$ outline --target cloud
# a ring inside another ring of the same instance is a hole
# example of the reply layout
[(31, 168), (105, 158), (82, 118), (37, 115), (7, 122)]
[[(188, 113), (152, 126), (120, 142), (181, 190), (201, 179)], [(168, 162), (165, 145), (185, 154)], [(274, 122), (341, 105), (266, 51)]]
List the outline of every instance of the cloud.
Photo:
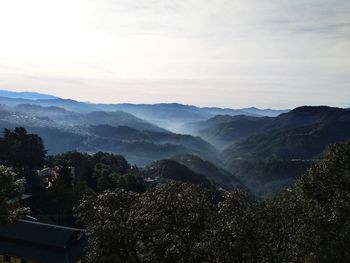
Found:
[[(10, 89), (38, 89), (64, 97), (75, 97), (83, 100), (108, 101), (156, 102), (173, 100), (201, 105), (291, 107), (303, 104), (326, 104), (349, 106), (346, 98), (350, 97), (350, 2), (346, 0), (249, 0), (245, 1), (233, 0), (69, 0), (56, 1), (53, 6), (46, 0), (33, 0), (30, 5), (26, 0), (15, 0), (0, 2), (0, 27), (4, 41), (0, 41), (0, 85)], [(25, 13), (17, 7), (25, 4)]]

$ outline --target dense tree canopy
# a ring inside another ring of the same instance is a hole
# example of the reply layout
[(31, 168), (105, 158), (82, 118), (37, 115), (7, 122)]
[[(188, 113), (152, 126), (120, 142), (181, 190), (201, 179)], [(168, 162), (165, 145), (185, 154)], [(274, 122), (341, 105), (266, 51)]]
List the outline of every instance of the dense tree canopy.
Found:
[[(27, 208), (21, 208), (19, 200), (24, 191), (25, 180), (39, 178), (34, 171), (44, 165), (55, 169), (56, 174), (51, 186), (47, 188), (40, 184), (35, 188), (29, 188), (32, 195), (30, 202), (31, 214), (43, 221), (74, 226), (76, 218), (80, 226), (87, 229), (90, 240), (86, 262), (249, 262), (350, 262), (350, 142), (332, 145), (325, 155), (324, 159), (310, 168), (306, 174), (298, 179), (294, 187), (286, 190), (270, 200), (259, 200), (240, 190), (227, 192), (210, 187), (200, 181), (191, 181), (184, 178), (191, 173), (182, 173), (185, 169), (172, 170), (173, 164), (167, 166), (169, 171), (162, 166), (153, 166), (152, 171), (159, 177), (166, 172), (173, 176), (165, 176), (157, 184), (148, 186), (139, 175), (145, 176), (146, 168), (142, 171), (130, 165), (123, 156), (100, 152), (92, 155), (75, 152), (70, 152), (60, 155), (47, 157), (40, 137), (29, 134), (22, 128), (18, 128), (13, 131), (6, 130), (0, 141), (0, 223), (8, 222), (27, 212)], [(181, 180), (186, 182), (171, 181), (171, 179)]]
[(150, 189), (140, 194), (123, 190), (109, 191), (83, 201), (77, 208), (77, 217), (91, 234), (91, 244), (87, 258), (87, 262), (95, 262), (97, 258), (103, 256), (106, 262), (139, 262), (350, 262), (350, 142), (332, 146), (322, 161), (312, 167), (307, 174), (300, 178), (293, 189), (287, 190), (271, 200), (259, 201), (239, 190), (228, 193), (220, 193), (187, 183), (169, 182)]
[(11, 221), (16, 218), (28, 212), (27, 208), (20, 207), (19, 203), (17, 202), (23, 193), (24, 191), (24, 187), (25, 179), (21, 178), (10, 168), (0, 165), (0, 223), (3, 223)]
[(330, 262), (328, 261), (343, 262), (350, 262), (350, 162), (350, 142), (336, 144), (330, 147), (328, 153), (322, 161), (312, 167), (306, 176), (302, 177), (297, 183), (296, 188), (297, 195), (303, 207), (305, 227), (301, 229), (302, 231), (303, 240), (309, 251), (317, 261)]
[[(12, 130), (5, 129), (3, 135), (0, 139), (0, 165), (4, 165), (11, 168), (3, 171), (0, 180), (2, 190), (0, 195), (3, 218), (11, 216), (8, 203), (8, 198), (17, 197), (21, 194), (13, 190), (14, 186), (18, 184), (18, 179), (22, 179), (22, 190), (31, 196), (27, 203), (31, 209), (31, 215), (42, 221), (71, 226), (75, 226), (75, 220), (73, 216), (73, 208), (85, 194), (98, 193), (108, 190), (113, 190), (120, 188), (140, 192), (144, 191), (145, 187), (144, 181), (139, 177), (134, 175), (136, 170), (129, 164), (123, 156), (114, 154), (101, 152), (91, 155), (85, 153), (75, 152), (68, 152), (60, 155), (52, 156), (46, 156), (42, 139), (37, 135), (27, 133), (26, 129), (19, 127)], [(38, 175), (37, 171), (44, 167), (55, 170), (57, 178), (50, 182), (50, 187), (46, 187), (42, 178)], [(18, 210), (12, 209), (11, 214)]]
[(118, 189), (113, 192), (109, 191), (95, 197), (91, 197), (85, 200), (76, 208), (77, 216), (80, 222), (89, 228), (91, 235), (91, 248), (88, 254), (88, 262), (94, 262), (98, 259), (106, 263), (111, 262), (200, 262), (210, 258), (210, 244), (213, 234), (210, 227), (215, 217), (214, 194), (208, 190), (191, 184), (171, 182), (151, 189), (141, 195), (136, 193)]
[(112, 192), (108, 191), (95, 197), (96, 196), (89, 196), (79, 204), (76, 208), (77, 217), (80, 223), (89, 228), (90, 238), (90, 248), (87, 254), (87, 258), (89, 262), (103, 262), (107, 263), (112, 262), (139, 262), (138, 255), (135, 250), (137, 238), (129, 221), (129, 215), (133, 204), (138, 195), (136, 193), (118, 189)]
[(16, 127), (13, 131), (6, 129), (4, 130), (3, 135), (0, 139), (0, 164), (4, 165), (8, 167), (12, 167), (14, 171), (25, 178), (27, 182), (26, 187), (31, 188), (37, 188), (39, 183), (36, 174), (36, 170), (41, 168), (45, 164), (46, 151), (45, 151), (42, 139), (37, 135), (33, 134), (28, 134), (26, 130), (21, 127)]

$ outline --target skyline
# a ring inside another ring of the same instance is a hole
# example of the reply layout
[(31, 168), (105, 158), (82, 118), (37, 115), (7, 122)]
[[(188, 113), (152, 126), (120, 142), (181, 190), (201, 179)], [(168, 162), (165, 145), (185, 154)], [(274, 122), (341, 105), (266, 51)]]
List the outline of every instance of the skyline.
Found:
[(262, 108), (291, 108), (303, 105), (326, 105), (342, 107), (349, 107), (350, 89), (350, 2), (345, 0), (315, 0), (281, 1), (269, 0), (265, 1), (251, 0), (247, 2), (222, 0), (207, 1), (193, 0), (176, 1), (170, 0), (138, 1), (117, 0), (64, 0), (58, 1), (34, 0), (29, 2), (24, 0), (0, 1), (0, 30), (2, 37), (0, 44), (0, 88), (15, 91), (34, 91), (84, 101), (107, 103), (149, 103), (172, 102), (202, 106), (213, 106), (237, 108), (255, 106)]

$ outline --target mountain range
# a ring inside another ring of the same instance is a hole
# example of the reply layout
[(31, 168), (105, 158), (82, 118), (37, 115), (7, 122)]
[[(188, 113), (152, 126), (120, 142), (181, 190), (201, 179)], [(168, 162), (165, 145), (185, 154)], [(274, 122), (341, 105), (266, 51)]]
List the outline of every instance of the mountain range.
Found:
[[(27, 92), (18, 93), (0, 90), (0, 129), (24, 126), (29, 132), (40, 134), (50, 155), (74, 150), (91, 153), (102, 151), (122, 154), (133, 164), (144, 167), (150, 171), (162, 168), (165, 178), (182, 177), (169, 172), (173, 168), (187, 178), (187, 181), (206, 181), (228, 190), (236, 187), (246, 189), (258, 197), (267, 198), (290, 185), (311, 166), (314, 161), (320, 158), (329, 144), (350, 139), (350, 110), (324, 106), (304, 106), (289, 110), (280, 110), (251, 108), (235, 109), (212, 107), (200, 107), (175, 103), (149, 104), (102, 104), (81, 102), (70, 99), (63, 99), (50, 95)], [(187, 167), (191, 172), (182, 167)]]
[(14, 98), (23, 99), (37, 100), (54, 99), (58, 99), (58, 97), (51, 95), (33, 92), (16, 92), (5, 90), (0, 90), (0, 97)]
[(212, 107), (200, 107), (175, 103), (145, 104), (132, 104), (128, 103), (114, 104), (102, 104), (81, 102), (70, 99), (64, 99), (45, 94), (26, 92), (16, 92), (4, 91), (3, 94), (7, 96), (2, 96), (0, 91), (0, 104), (11, 106), (17, 106), (21, 104), (28, 104), (49, 107), (53, 106), (63, 108), (69, 111), (80, 113), (88, 113), (96, 111), (105, 111), (109, 112), (118, 111), (122, 111), (130, 113), (137, 117), (150, 122), (174, 132), (182, 132), (181, 126), (185, 123), (206, 120), (219, 114), (225, 114), (234, 116), (242, 114), (252, 116), (276, 116), (283, 112), (288, 112), (288, 110), (277, 110), (252, 108), (240, 109), (235, 109)]
[(260, 126), (255, 128), (260, 131), (237, 142), (232, 144), (224, 151), (224, 155), (230, 156), (230, 158), (241, 158), (260, 159), (264, 158), (289, 159), (295, 159), (310, 160), (319, 158), (326, 147), (331, 143), (348, 140), (350, 135), (350, 109), (335, 108), (323, 106), (316, 107), (304, 106), (295, 109), (286, 114), (282, 114), (271, 121), (270, 119)]

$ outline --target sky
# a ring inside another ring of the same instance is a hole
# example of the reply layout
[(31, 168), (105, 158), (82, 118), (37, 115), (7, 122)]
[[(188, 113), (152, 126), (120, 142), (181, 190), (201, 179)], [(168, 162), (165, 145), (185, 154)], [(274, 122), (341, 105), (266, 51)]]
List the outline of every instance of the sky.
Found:
[(280, 108), (290, 108), (302, 105), (324, 105), (350, 107), (350, 0), (131, 0), (0, 0), (0, 89), (40, 92), (83, 101), (114, 103), (126, 102), (137, 103), (175, 102), (204, 106), (216, 106), (237, 108), (250, 106)]

